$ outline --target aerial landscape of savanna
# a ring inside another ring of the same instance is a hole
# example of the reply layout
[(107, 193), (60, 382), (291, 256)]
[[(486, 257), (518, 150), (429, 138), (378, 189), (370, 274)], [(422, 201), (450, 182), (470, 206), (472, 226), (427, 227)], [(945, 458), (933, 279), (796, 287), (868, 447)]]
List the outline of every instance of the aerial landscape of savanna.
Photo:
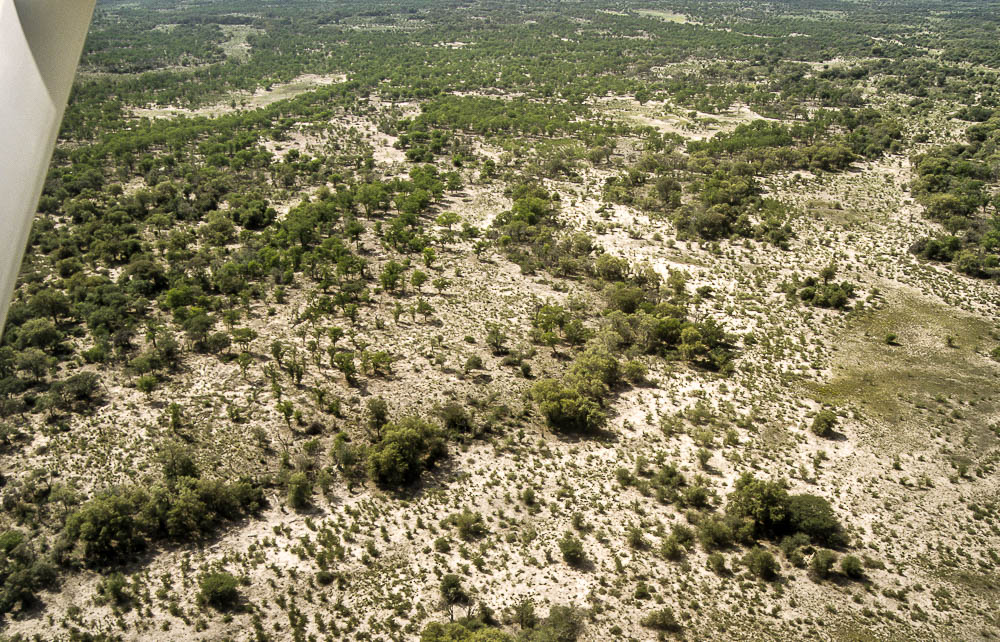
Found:
[(1000, 641), (1000, 6), (993, 0), (98, 0), (32, 225), (0, 345), (0, 640), (563, 642), (612, 641)]

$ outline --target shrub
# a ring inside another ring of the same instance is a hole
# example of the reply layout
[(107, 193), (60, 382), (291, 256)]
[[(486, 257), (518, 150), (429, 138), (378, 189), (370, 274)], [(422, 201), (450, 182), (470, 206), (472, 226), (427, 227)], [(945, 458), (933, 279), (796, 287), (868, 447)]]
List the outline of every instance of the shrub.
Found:
[(744, 473), (736, 482), (733, 492), (728, 496), (727, 515), (746, 520), (750, 523), (754, 536), (767, 536), (776, 534), (784, 527), (788, 509), (788, 495), (782, 484), (777, 482), (758, 480), (749, 473)]
[(755, 547), (744, 556), (742, 562), (747, 567), (751, 574), (763, 580), (770, 581), (776, 578), (779, 570), (779, 566), (773, 555), (768, 551), (759, 547)]
[(817, 413), (811, 425), (811, 431), (816, 435), (822, 437), (830, 437), (837, 422), (837, 416), (830, 410), (824, 409)]
[(90, 500), (68, 517), (62, 533), (59, 548), (63, 553), (79, 556), (88, 566), (101, 567), (117, 565), (128, 561), (148, 545), (149, 540), (168, 539), (177, 541), (197, 538), (208, 534), (223, 520), (234, 519), (246, 513), (256, 512), (265, 503), (261, 488), (244, 481), (227, 484), (221, 481), (180, 477), (164, 484), (155, 484), (148, 493), (140, 488), (125, 488), (106, 492)]
[(292, 474), (289, 479), (288, 486), (288, 502), (289, 506), (296, 510), (301, 510), (309, 506), (313, 490), (312, 484), (306, 474), (302, 472)]
[(814, 555), (809, 567), (817, 579), (824, 579), (829, 576), (837, 559), (837, 555), (834, 552), (827, 549), (820, 549)]
[(853, 555), (847, 555), (840, 560), (840, 571), (846, 576), (852, 579), (857, 580), (864, 578), (864, 568), (860, 559)]
[(388, 424), (381, 440), (371, 448), (368, 458), (368, 467), (371, 478), (378, 484), (388, 487), (400, 487), (414, 482), (423, 470), (430, 467), (446, 453), (446, 445), (438, 427), (417, 417), (407, 417), (394, 424)]
[(473, 421), (464, 407), (456, 403), (449, 403), (437, 409), (435, 413), (442, 422), (446, 430), (452, 433), (469, 433), (473, 432)]
[(440, 585), (440, 592), (443, 600), (448, 604), (455, 604), (467, 602), (468, 597), (461, 583), (461, 579), (456, 574), (447, 574), (443, 576)]
[(805, 566), (805, 559), (802, 553), (801, 548), (810, 544), (810, 539), (808, 535), (800, 532), (783, 538), (779, 546), (783, 554), (790, 563), (797, 568), (801, 568)]
[(715, 552), (708, 555), (707, 562), (708, 568), (718, 575), (723, 575), (729, 572), (726, 566), (725, 558), (721, 553)]
[(37, 591), (52, 586), (57, 576), (57, 571), (48, 558), (39, 557), (29, 542), (24, 541), (24, 535), (18, 531), (6, 531), (2, 536), (1, 546), (4, 553), (0, 558), (0, 615), (14, 611), (20, 605), (22, 610), (32, 606), (37, 600)]
[(219, 610), (227, 610), (233, 608), (239, 600), (239, 593), (237, 589), (238, 579), (228, 572), (211, 572), (202, 576), (199, 581), (199, 587), (198, 602), (203, 605), (207, 605)]
[(556, 605), (550, 608), (549, 614), (540, 627), (533, 632), (531, 639), (538, 640), (550, 640), (562, 642), (572, 642), (577, 639), (583, 626), (581, 611), (573, 607)]
[(123, 563), (147, 546), (143, 526), (137, 521), (137, 516), (147, 500), (147, 495), (141, 490), (108, 492), (91, 500), (67, 518), (63, 536), (68, 542), (79, 544), (82, 555), (89, 564), (100, 566)]
[(550, 428), (557, 432), (572, 433), (593, 433), (603, 425), (605, 417), (598, 403), (578, 390), (553, 379), (543, 379), (534, 384), (531, 391), (532, 398), (539, 406), (540, 411), (545, 417)]
[(698, 528), (698, 539), (704, 549), (708, 551), (725, 548), (732, 546), (734, 542), (735, 536), (734, 530), (731, 522), (715, 515), (702, 520)]
[(809, 494), (790, 495), (787, 506), (790, 531), (805, 533), (816, 543), (821, 545), (837, 547), (846, 545), (846, 536), (828, 501), (824, 498)]
[(514, 642), (514, 638), (499, 629), (485, 626), (477, 620), (469, 620), (463, 619), (456, 622), (443, 623), (439, 622), (432, 622), (423, 629), (419, 638), (421, 642)]
[(471, 355), (466, 361), (464, 367), (465, 372), (469, 372), (473, 370), (478, 370), (483, 368), (483, 362), (482, 358), (478, 355)]
[(676, 632), (680, 630), (681, 626), (670, 607), (666, 607), (652, 612), (643, 617), (640, 623), (645, 627), (661, 631), (672, 632)]
[(672, 561), (678, 561), (684, 557), (686, 551), (678, 539), (676, 535), (672, 534), (663, 539), (660, 550), (662, 556), (666, 559)]
[(168, 482), (173, 482), (182, 477), (198, 478), (200, 473), (189, 449), (182, 445), (175, 443), (167, 443), (161, 449), (156, 458), (162, 469), (163, 478)]
[(8, 530), (0, 534), (0, 551), (8, 555), (19, 545), (24, 541), (25, 537), (23, 532), (18, 530)]
[(645, 549), (648, 545), (641, 528), (637, 526), (629, 526), (626, 530), (626, 540), (630, 547), (634, 549)]
[(456, 513), (448, 517), (445, 521), (455, 527), (460, 538), (466, 541), (469, 541), (483, 537), (486, 533), (485, 523), (481, 514), (477, 512), (473, 512), (466, 508), (460, 513)]
[(128, 591), (128, 586), (126, 578), (120, 573), (113, 573), (103, 579), (98, 586), (98, 600), (102, 602), (109, 602), (118, 607), (126, 606), (131, 600), (131, 596)]
[(564, 560), (571, 566), (578, 566), (582, 564), (585, 558), (584, 548), (582, 543), (579, 539), (575, 537), (571, 531), (567, 531), (559, 542), (559, 547)]

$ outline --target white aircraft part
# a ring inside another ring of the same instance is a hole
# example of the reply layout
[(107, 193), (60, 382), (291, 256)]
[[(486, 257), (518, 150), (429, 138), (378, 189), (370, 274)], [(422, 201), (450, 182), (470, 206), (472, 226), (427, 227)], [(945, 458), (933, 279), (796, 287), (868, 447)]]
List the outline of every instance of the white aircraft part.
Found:
[(32, 223), (96, 0), (0, 0), (0, 198), (0, 331), (2, 331)]

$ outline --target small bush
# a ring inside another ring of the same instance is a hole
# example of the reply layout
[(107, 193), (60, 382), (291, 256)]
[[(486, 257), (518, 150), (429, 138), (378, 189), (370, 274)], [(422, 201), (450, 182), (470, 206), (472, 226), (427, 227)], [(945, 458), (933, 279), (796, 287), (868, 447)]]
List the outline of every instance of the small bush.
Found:
[(777, 576), (780, 567), (772, 554), (768, 551), (759, 547), (755, 547), (744, 556), (742, 562), (747, 567), (751, 574), (766, 581), (774, 580)]
[(594, 433), (604, 424), (605, 416), (598, 403), (578, 390), (553, 379), (544, 379), (536, 383), (531, 390), (532, 397), (545, 417), (550, 428), (558, 432), (569, 433)]
[(468, 597), (462, 585), (459, 576), (454, 574), (447, 574), (443, 576), (440, 585), (440, 592), (443, 600), (448, 604), (457, 604), (466, 602)]
[(380, 441), (373, 446), (368, 457), (368, 466), (370, 477), (379, 484), (386, 487), (400, 487), (416, 481), (422, 471), (429, 467), (446, 453), (446, 444), (437, 427), (432, 424), (417, 417), (407, 417), (394, 424), (388, 424)]
[(832, 411), (825, 409), (816, 414), (811, 425), (811, 430), (815, 435), (826, 438), (831, 435), (837, 422), (837, 417)]
[(448, 517), (445, 522), (456, 527), (459, 537), (467, 542), (473, 540), (483, 537), (486, 533), (486, 528), (485, 523), (481, 514), (477, 512), (473, 512), (466, 508), (460, 513), (456, 513)]
[(567, 531), (559, 542), (559, 547), (564, 560), (571, 566), (578, 566), (582, 564), (585, 558), (584, 548), (582, 543), (579, 539), (575, 537), (571, 531)]
[(199, 581), (200, 590), (198, 600), (200, 604), (207, 605), (219, 610), (227, 610), (233, 608), (239, 600), (238, 581), (232, 574), (225, 572), (214, 572), (203, 575)]
[(672, 561), (680, 561), (684, 556), (686, 551), (679, 541), (676, 535), (672, 534), (663, 539), (660, 550), (662, 556), (666, 559)]
[(707, 559), (708, 568), (718, 575), (724, 575), (728, 573), (725, 558), (721, 553), (716, 552), (710, 554)]
[(679, 631), (682, 628), (673, 611), (669, 606), (664, 608), (654, 611), (646, 615), (641, 621), (642, 626), (660, 631), (673, 632)]
[(789, 526), (792, 532), (802, 532), (809, 536), (815, 543), (825, 546), (837, 547), (846, 545), (847, 539), (842, 527), (835, 515), (829, 502), (824, 498), (809, 494), (790, 495), (787, 506), (788, 512)]
[(849, 578), (856, 580), (862, 579), (864, 576), (864, 568), (860, 559), (853, 555), (847, 555), (840, 560), (840, 571)]
[(294, 474), (289, 478), (288, 487), (288, 502), (289, 506), (296, 510), (302, 510), (308, 507), (310, 503), (313, 490), (312, 484), (305, 473), (300, 472)]
[(832, 551), (825, 549), (820, 549), (814, 555), (809, 567), (817, 579), (825, 579), (830, 575), (838, 556)]

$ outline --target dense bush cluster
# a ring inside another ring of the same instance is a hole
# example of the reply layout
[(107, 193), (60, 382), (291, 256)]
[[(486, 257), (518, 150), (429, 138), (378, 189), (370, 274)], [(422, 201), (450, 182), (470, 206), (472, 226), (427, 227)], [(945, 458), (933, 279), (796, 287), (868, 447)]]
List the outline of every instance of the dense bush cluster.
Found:
[(420, 638), (421, 642), (547, 642), (551, 641), (574, 642), (583, 630), (583, 613), (577, 608), (565, 606), (552, 606), (547, 617), (543, 618), (535, 616), (534, 605), (530, 602), (523, 602), (514, 609), (514, 618), (521, 627), (517, 634), (507, 633), (480, 618), (462, 618), (449, 623), (432, 622), (423, 629)]
[(165, 460), (163, 480), (147, 488), (136, 486), (112, 489), (94, 497), (68, 516), (59, 542), (58, 553), (65, 563), (81, 562), (89, 566), (102, 568), (126, 563), (157, 541), (178, 542), (201, 539), (212, 534), (225, 523), (256, 512), (265, 505), (262, 489), (248, 480), (231, 483), (200, 477), (192, 464), (181, 456), (172, 456)]
[(953, 144), (918, 155), (913, 160), (916, 176), (912, 186), (912, 194), (923, 206), (927, 217), (943, 225), (946, 233), (938, 236), (921, 238), (911, 246), (910, 251), (924, 259), (949, 263), (958, 271), (973, 277), (996, 278), (1000, 275), (1000, 195), (996, 194), (995, 186), (1000, 178), (1000, 112), (980, 111), (983, 122), (970, 126), (966, 133), (967, 142)]

